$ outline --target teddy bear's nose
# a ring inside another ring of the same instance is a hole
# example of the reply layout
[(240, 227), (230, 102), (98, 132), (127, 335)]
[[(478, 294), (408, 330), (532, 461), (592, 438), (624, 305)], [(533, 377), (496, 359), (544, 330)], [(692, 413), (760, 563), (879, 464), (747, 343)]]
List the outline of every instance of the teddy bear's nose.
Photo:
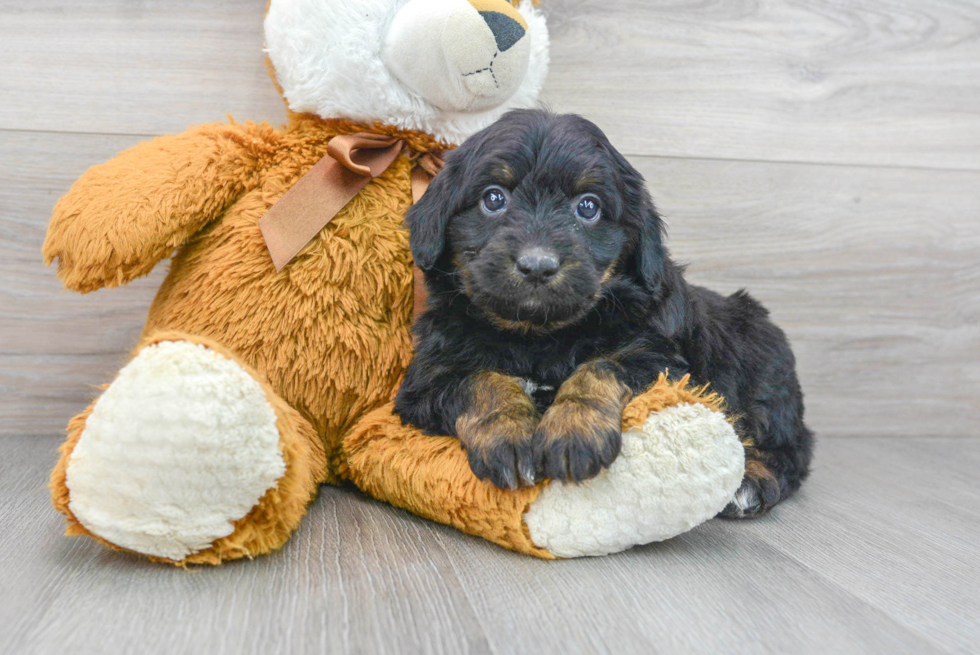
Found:
[(524, 35), (526, 31), (522, 25), (511, 17), (496, 11), (480, 11), (479, 13), (492, 32), (496, 42), (497, 47), (500, 52), (505, 52), (521, 39)]
[(384, 36), (383, 55), (385, 64), (398, 80), (425, 101), (444, 111), (475, 113), (499, 106), (514, 95), (527, 75), (532, 41), (535, 31), (510, 0), (397, 0), (401, 7), (393, 17)]

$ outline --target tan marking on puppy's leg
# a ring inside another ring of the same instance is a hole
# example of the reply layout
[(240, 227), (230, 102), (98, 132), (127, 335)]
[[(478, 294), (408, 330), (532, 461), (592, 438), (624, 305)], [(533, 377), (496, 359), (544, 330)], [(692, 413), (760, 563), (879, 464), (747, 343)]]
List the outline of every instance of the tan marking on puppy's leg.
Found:
[(751, 479), (774, 479), (773, 475), (762, 461), (755, 459), (746, 459), (745, 466), (745, 477)]
[(535, 433), (535, 465), (549, 478), (562, 480), (581, 481), (595, 476), (605, 467), (609, 466), (619, 453), (621, 442), (622, 411), (631, 397), (630, 389), (618, 379), (613, 371), (611, 362), (599, 360), (582, 365), (561, 386), (552, 405), (545, 413)]
[(488, 479), (498, 487), (511, 489), (535, 484), (535, 473), (533, 464), (532, 437), (539, 418), (534, 404), (521, 385), (518, 378), (495, 372), (483, 372), (470, 378), (470, 405), (456, 421), (457, 436), (466, 449), (472, 470), (480, 479)]
[(742, 440), (745, 451), (745, 478), (756, 480), (775, 480), (775, 476), (769, 469), (765, 462), (767, 458), (766, 453), (754, 447), (754, 439), (749, 437)]

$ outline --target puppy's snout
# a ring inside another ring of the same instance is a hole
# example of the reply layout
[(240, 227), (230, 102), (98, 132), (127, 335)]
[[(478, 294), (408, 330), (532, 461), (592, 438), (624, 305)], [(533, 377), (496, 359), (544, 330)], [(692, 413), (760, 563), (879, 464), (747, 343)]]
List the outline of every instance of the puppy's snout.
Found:
[(528, 281), (541, 284), (548, 281), (558, 273), (560, 266), (558, 255), (554, 251), (538, 247), (534, 247), (523, 251), (517, 257), (516, 266), (518, 273)]

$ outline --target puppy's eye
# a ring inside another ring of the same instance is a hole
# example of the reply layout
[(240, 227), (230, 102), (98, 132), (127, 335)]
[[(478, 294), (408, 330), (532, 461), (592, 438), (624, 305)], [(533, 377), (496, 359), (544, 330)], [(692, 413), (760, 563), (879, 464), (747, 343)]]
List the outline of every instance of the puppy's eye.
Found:
[(585, 222), (592, 223), (598, 220), (601, 214), (601, 207), (599, 199), (594, 195), (589, 194), (580, 198), (575, 211), (577, 217)]
[(497, 213), (503, 210), (506, 206), (506, 196), (503, 190), (498, 187), (489, 187), (484, 193), (482, 202), (484, 210), (489, 213)]

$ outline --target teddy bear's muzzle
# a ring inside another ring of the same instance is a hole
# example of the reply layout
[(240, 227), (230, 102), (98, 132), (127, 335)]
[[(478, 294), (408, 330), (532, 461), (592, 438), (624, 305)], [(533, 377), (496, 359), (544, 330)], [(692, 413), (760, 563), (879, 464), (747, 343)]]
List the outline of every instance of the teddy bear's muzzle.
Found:
[(394, 17), (386, 34), (383, 51), (385, 63), (399, 80), (430, 103), (443, 110), (466, 112), (483, 111), (500, 105), (516, 92), (527, 72), (530, 49), (527, 21), (507, 0), (410, 0)]

